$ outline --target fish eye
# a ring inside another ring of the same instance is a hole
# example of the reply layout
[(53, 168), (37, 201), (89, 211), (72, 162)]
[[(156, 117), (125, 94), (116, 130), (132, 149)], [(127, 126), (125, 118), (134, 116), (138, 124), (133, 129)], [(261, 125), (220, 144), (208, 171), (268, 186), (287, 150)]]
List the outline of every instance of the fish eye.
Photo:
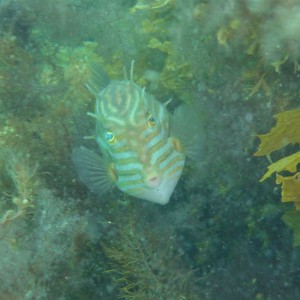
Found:
[(156, 124), (156, 120), (154, 116), (151, 114), (150, 113), (147, 119), (148, 125), (150, 126), (154, 126)]
[(115, 138), (114, 134), (112, 132), (108, 131), (106, 131), (105, 136), (105, 137), (107, 141), (107, 142), (111, 143), (114, 142)]

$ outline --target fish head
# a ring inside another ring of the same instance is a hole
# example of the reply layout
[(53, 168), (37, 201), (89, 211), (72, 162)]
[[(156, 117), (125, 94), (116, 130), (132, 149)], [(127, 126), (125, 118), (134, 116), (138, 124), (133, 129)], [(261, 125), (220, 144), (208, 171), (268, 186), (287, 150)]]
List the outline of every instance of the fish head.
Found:
[(179, 179), (184, 165), (185, 157), (182, 153), (178, 151), (169, 135), (169, 116), (165, 106), (147, 94), (138, 86), (130, 81), (121, 81), (109, 86), (103, 92), (97, 103), (96, 111), (97, 119), (97, 140), (102, 150), (113, 164), (116, 177), (116, 184), (119, 189), (126, 193), (135, 197), (157, 203), (164, 204), (168, 203), (171, 196)]

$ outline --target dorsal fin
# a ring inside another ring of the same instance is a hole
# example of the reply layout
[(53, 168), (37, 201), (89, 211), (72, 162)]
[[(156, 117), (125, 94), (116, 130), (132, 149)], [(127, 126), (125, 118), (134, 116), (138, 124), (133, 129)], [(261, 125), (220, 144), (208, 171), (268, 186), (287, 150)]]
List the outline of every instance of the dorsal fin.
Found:
[(131, 61), (130, 70), (129, 77), (128, 79), (127, 72), (125, 66), (123, 68), (124, 76), (125, 80), (131, 80), (129, 81), (133, 82), (133, 78), (134, 64), (134, 60)]
[(123, 66), (124, 79), (127, 80), (128, 80), (127, 74), (125, 66)]
[(134, 82), (133, 81), (133, 77), (134, 65), (134, 60), (131, 61), (130, 74), (130, 79), (129, 77), (130, 81)]
[(173, 99), (171, 98), (169, 99), (164, 103), (162, 104), (166, 107)]
[(102, 90), (109, 84), (110, 80), (108, 76), (102, 67), (98, 64), (91, 64), (91, 78), (85, 85), (90, 92), (96, 97), (97, 97)]

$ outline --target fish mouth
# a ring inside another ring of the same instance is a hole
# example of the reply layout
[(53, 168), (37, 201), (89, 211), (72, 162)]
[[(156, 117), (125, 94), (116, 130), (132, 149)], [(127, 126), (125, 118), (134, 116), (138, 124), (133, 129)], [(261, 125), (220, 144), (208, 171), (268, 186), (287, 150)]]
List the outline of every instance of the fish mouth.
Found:
[(158, 187), (161, 182), (160, 178), (158, 176), (154, 176), (150, 178), (149, 178), (148, 182), (148, 186), (151, 187)]
[(153, 189), (159, 187), (162, 181), (162, 178), (155, 172), (151, 172), (151, 173), (146, 175), (144, 178), (144, 184), (149, 188)]
[(179, 177), (167, 178), (162, 177), (164, 176), (157, 176), (153, 175), (147, 177), (147, 180), (144, 180), (145, 188), (140, 191), (135, 196), (142, 199), (146, 200), (163, 205), (167, 204), (168, 203), (171, 196), (177, 183)]

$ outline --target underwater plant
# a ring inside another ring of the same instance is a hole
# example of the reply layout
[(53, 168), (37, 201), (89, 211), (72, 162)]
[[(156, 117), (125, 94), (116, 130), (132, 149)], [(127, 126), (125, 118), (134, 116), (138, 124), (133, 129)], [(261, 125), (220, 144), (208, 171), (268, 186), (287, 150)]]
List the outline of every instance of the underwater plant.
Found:
[[(174, 256), (173, 241), (164, 238), (156, 233), (145, 228), (145, 224), (132, 224), (129, 219), (128, 225), (119, 229), (113, 240), (103, 245), (104, 251), (109, 260), (109, 265), (105, 273), (113, 278), (118, 284), (120, 292), (119, 296), (120, 298), (136, 300), (167, 299), (181, 300), (182, 299), (199, 299), (193, 288), (194, 280), (192, 270), (188, 271), (181, 264)], [(171, 261), (170, 257), (174, 257)]]
[(1, 219), (0, 224), (5, 225), (10, 222), (28, 213), (30, 209), (34, 209), (35, 195), (39, 183), (36, 172), (37, 172), (37, 164), (32, 164), (26, 156), (22, 153), (16, 153), (9, 156), (6, 166), (7, 171), (10, 177), (13, 184), (14, 190), (14, 195), (10, 197), (12, 197), (12, 201), (16, 208), (7, 210), (4, 215)]
[[(258, 151), (253, 156), (265, 156), (270, 157), (271, 153), (284, 147), (290, 144), (299, 144), (300, 140), (300, 110), (294, 110), (290, 111), (286, 111), (276, 115), (277, 123), (270, 133), (258, 136), (261, 142)], [(276, 183), (282, 185), (282, 202), (294, 201), (297, 210), (300, 210), (300, 188), (299, 173), (297, 173), (297, 166), (300, 161), (300, 151), (282, 158), (268, 166), (268, 170), (260, 180), (262, 182), (276, 172)], [(284, 171), (294, 174), (292, 176), (280, 175)]]
[[(296, 212), (288, 211), (284, 214), (283, 219), (289, 227), (293, 228), (294, 234), (294, 246), (300, 245), (300, 227), (298, 221), (300, 217), (300, 190), (300, 173), (297, 165), (300, 163), (300, 151), (299, 151), (282, 158), (275, 162), (273, 162), (267, 167), (267, 171), (260, 180), (261, 183), (275, 173), (276, 175), (276, 184), (281, 185), (281, 202), (293, 202), (297, 211)], [(262, 135), (258, 135), (260, 142), (259, 149), (253, 156), (267, 156), (271, 162), (270, 156), (273, 152), (282, 148), (290, 144), (299, 146), (300, 140), (300, 109), (287, 111), (274, 115), (277, 120), (276, 126), (272, 129), (270, 133)]]

